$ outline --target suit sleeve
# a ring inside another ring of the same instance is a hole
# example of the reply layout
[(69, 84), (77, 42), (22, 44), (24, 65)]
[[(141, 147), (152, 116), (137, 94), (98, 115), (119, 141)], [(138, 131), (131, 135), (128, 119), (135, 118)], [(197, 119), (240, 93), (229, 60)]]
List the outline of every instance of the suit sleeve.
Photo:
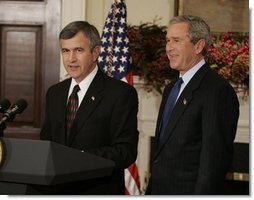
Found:
[(46, 94), (46, 100), (45, 113), (45, 117), (44, 121), (40, 134), (40, 139), (43, 140), (50, 140), (52, 139), (50, 135), (50, 126), (49, 109), (50, 111), (49, 106), (49, 89)]
[(222, 87), (218, 88), (213, 91), (210, 91), (210, 94), (203, 109), (202, 118), (202, 145), (200, 159), (200, 166), (198, 175), (198, 179), (196, 185), (196, 194), (218, 194), (218, 192), (223, 186), (225, 175), (231, 163), (233, 155), (233, 144), (236, 132), (237, 127), (237, 123), (239, 115), (239, 105), (237, 97), (232, 87), (225, 83)]
[(137, 129), (137, 122), (138, 102), (138, 98), (136, 90), (132, 87), (129, 87), (123, 91), (116, 101), (111, 114), (110, 125), (109, 130), (110, 128), (111, 146), (104, 146), (99, 148), (89, 149), (85, 150), (90, 153), (113, 160), (116, 164), (116, 168), (123, 169), (121, 168), (126, 168), (136, 160), (137, 154), (137, 149), (138, 139), (139, 133)]

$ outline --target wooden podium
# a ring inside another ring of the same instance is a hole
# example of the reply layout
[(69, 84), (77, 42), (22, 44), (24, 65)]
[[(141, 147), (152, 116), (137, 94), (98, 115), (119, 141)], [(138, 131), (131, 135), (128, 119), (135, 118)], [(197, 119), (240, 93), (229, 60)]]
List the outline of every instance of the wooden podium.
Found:
[[(59, 144), (54, 142), (37, 140), (1, 138), (2, 152), (2, 159), (0, 167), (0, 194), (9, 195), (16, 194), (43, 194), (43, 191), (50, 191), (50, 189), (62, 184), (78, 181), (86, 180), (105, 176), (109, 176), (112, 172), (114, 167), (114, 162), (106, 159)], [(39, 188), (45, 188), (42, 190)]]

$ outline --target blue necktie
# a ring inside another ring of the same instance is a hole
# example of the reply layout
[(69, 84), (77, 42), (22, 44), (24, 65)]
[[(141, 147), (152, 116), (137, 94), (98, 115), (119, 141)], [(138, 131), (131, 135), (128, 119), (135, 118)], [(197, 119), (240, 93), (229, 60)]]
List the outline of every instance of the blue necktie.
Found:
[(161, 140), (163, 138), (166, 127), (167, 126), (170, 115), (173, 109), (181, 87), (181, 85), (183, 82), (182, 78), (179, 78), (175, 84), (174, 85), (167, 99), (167, 101), (164, 108), (162, 119), (160, 125), (160, 130), (159, 139)]

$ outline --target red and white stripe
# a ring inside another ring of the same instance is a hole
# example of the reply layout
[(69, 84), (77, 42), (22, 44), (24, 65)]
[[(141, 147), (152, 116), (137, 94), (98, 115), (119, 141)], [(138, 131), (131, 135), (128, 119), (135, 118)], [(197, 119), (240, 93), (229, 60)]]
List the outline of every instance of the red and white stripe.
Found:
[(131, 165), (126, 169), (125, 170), (125, 195), (140, 195), (140, 186), (138, 173), (138, 169), (136, 163), (134, 163)]

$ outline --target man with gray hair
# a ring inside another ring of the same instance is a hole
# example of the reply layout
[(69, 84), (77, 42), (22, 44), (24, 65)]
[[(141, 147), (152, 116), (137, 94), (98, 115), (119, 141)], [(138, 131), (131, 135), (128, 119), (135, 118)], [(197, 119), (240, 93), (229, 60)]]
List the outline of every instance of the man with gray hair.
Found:
[(163, 95), (158, 117), (154, 142), (153, 147), (151, 165), (151, 175), (146, 194), (159, 195), (157, 194), (166, 195), (223, 194), (223, 185), (226, 173), (230, 166), (233, 155), (233, 144), (236, 132), (239, 113), (239, 105), (237, 96), (234, 90), (228, 82), (211, 69), (204, 59), (210, 44), (210, 29), (204, 20), (199, 17), (187, 15), (175, 16), (170, 22), (167, 29), (166, 40), (166, 51), (170, 64), (171, 68), (179, 71), (179, 77), (177, 81), (172, 81), (165, 89)]
[(115, 167), (111, 176), (76, 182), (55, 187), (54, 191), (48, 191), (49, 194), (92, 194), (96, 195), (109, 194), (124, 194), (125, 189), (124, 174), (124, 170), (136, 160), (137, 154), (138, 134), (137, 125), (138, 97), (135, 88), (122, 81), (114, 79), (104, 74), (97, 66), (97, 60), (100, 52), (101, 44), (99, 33), (95, 27), (87, 22), (83, 21), (75, 21), (64, 27), (59, 36), (61, 53), (64, 66), (70, 78), (67, 79), (50, 87), (47, 92), (46, 101), (45, 121), (41, 131), (40, 138), (43, 140), (49, 140), (86, 152), (111, 160), (115, 162)]

